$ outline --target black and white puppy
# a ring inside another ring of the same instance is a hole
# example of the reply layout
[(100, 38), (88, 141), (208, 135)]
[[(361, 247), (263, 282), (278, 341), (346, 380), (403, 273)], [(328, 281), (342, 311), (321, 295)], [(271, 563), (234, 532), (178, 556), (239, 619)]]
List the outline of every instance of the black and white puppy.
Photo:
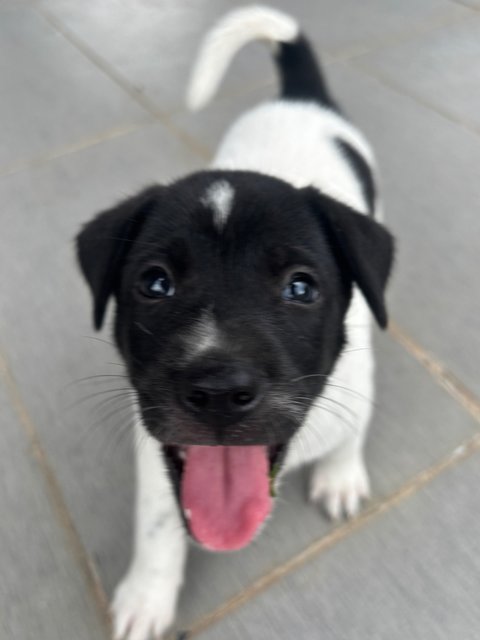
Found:
[(375, 188), (372, 152), (362, 135), (344, 118), (330, 96), (310, 48), (293, 19), (271, 8), (242, 8), (226, 16), (205, 39), (194, 70), (188, 98), (191, 108), (200, 108), (212, 97), (231, 58), (242, 45), (257, 38), (273, 44), (281, 85), (281, 97), (258, 106), (241, 117), (228, 132), (209, 170), (190, 175), (168, 186), (151, 187), (94, 218), (78, 235), (79, 263), (93, 294), (95, 327), (100, 329), (109, 298), (116, 300), (115, 339), (138, 398), (137, 432), (143, 434), (137, 452), (138, 487), (135, 546), (130, 570), (116, 592), (112, 608), (116, 639), (141, 640), (163, 633), (172, 622), (185, 563), (187, 533), (207, 549), (220, 551), (240, 549), (254, 538), (273, 509), (275, 489), (281, 474), (297, 465), (317, 461), (311, 481), (311, 500), (322, 502), (331, 518), (356, 515), (362, 498), (369, 496), (369, 482), (361, 453), (374, 397), (370, 314), (385, 328), (387, 319), (383, 294), (392, 263), (393, 240), (380, 221), (380, 207)]

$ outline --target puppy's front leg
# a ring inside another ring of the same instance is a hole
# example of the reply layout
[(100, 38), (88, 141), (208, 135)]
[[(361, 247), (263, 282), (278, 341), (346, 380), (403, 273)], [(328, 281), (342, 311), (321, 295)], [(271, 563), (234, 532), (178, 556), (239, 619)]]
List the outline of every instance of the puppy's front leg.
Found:
[(363, 458), (362, 443), (360, 437), (350, 437), (333, 451), (327, 455), (315, 465), (310, 483), (310, 499), (316, 503), (322, 503), (327, 514), (332, 520), (337, 520), (344, 514), (349, 518), (357, 515), (362, 500), (369, 498), (370, 494), (370, 487), (368, 475)]
[(174, 618), (179, 590), (182, 583), (186, 552), (186, 537), (178, 509), (168, 478), (159, 443), (148, 434), (142, 425), (137, 424), (136, 431), (137, 494), (134, 553), (129, 570), (115, 592), (112, 604), (114, 634), (115, 640), (147, 640), (153, 635), (156, 639), (169, 628)]

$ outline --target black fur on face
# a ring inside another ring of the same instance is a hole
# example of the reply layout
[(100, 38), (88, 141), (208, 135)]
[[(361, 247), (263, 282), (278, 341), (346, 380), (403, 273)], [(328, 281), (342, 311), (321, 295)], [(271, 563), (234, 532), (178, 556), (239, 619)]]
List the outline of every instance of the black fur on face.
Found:
[[(231, 445), (260, 444), (285, 446), (302, 422), (312, 402), (320, 392), (344, 344), (344, 320), (354, 281), (360, 287), (381, 327), (387, 325), (383, 296), (392, 261), (393, 245), (391, 236), (381, 225), (313, 189), (297, 189), (279, 180), (256, 173), (215, 171), (194, 174), (167, 187), (152, 187), (93, 219), (78, 236), (79, 262), (93, 293), (95, 326), (100, 328), (109, 296), (116, 298), (115, 339), (137, 393), (145, 425), (158, 440), (167, 445), (212, 444)], [(220, 224), (205, 193), (217, 181), (227, 182), (232, 191), (231, 207), (224, 223)], [(212, 340), (201, 348), (205, 330), (210, 331)]]

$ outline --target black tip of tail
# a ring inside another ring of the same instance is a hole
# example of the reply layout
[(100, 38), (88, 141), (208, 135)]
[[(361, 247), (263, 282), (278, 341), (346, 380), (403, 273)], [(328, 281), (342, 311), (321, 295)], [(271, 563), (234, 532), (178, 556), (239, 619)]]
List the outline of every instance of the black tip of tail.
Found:
[(281, 86), (281, 97), (285, 99), (300, 100), (313, 100), (328, 108), (339, 111), (338, 107), (330, 93), (318, 62), (307, 39), (301, 34), (295, 41), (288, 43), (280, 43), (278, 52), (276, 56), (276, 63), (280, 74)]

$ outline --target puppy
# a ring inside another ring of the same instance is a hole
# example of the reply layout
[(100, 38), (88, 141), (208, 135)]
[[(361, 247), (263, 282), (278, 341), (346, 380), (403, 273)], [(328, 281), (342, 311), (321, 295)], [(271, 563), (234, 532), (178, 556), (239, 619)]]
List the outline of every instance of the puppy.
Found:
[(310, 492), (332, 518), (356, 515), (362, 499), (369, 496), (369, 482), (361, 453), (374, 395), (370, 316), (384, 329), (388, 320), (383, 295), (392, 264), (393, 239), (380, 222), (380, 206), (375, 184), (373, 155), (363, 136), (346, 120), (331, 97), (309, 45), (293, 18), (270, 8), (250, 7), (229, 13), (206, 38), (195, 66), (188, 95), (189, 106), (197, 109), (210, 101), (232, 56), (248, 41), (262, 39), (272, 44), (281, 84), (280, 97), (245, 113), (228, 131), (209, 169), (187, 176), (167, 186), (155, 185), (100, 214), (85, 226), (77, 238), (79, 263), (93, 295), (94, 325), (100, 330), (109, 298), (116, 299), (114, 336), (139, 402), (136, 430), (142, 437), (137, 452), (138, 487), (134, 551), (130, 569), (116, 592), (112, 606), (115, 639), (140, 640), (162, 633), (171, 625), (182, 580), (188, 535), (212, 552), (241, 549), (256, 536), (273, 509), (279, 478), (296, 465), (315, 462)]

